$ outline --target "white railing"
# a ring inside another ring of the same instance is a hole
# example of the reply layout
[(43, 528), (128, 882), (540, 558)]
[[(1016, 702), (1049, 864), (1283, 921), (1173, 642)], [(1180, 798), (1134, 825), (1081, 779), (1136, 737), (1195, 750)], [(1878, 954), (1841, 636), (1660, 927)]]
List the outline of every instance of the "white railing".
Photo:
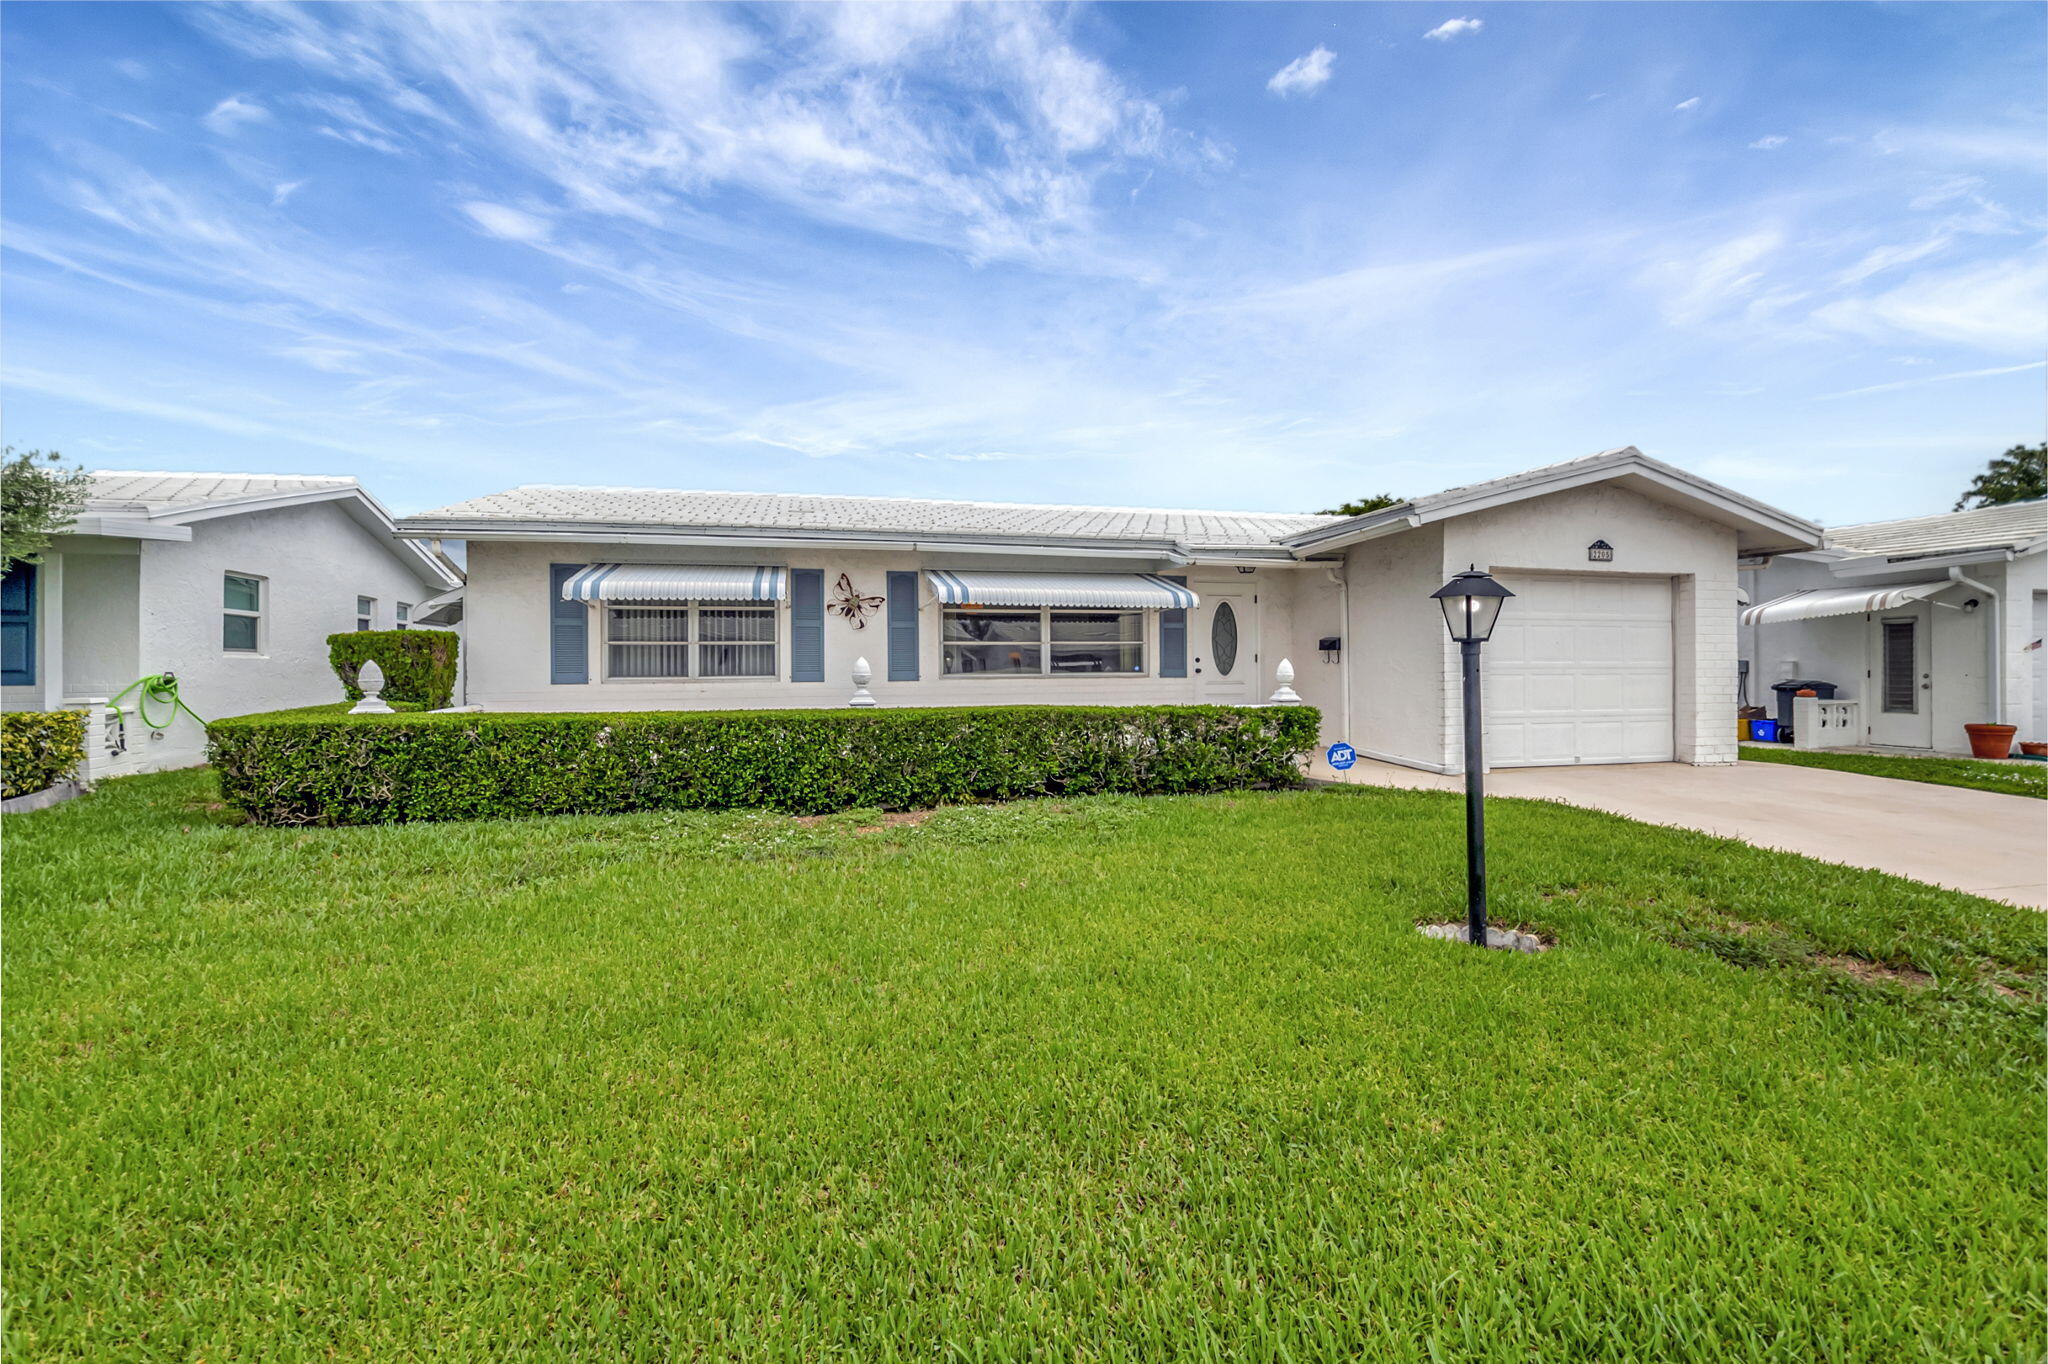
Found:
[(1858, 700), (1845, 698), (1823, 700), (1815, 697), (1795, 697), (1793, 709), (1793, 747), (1800, 749), (1824, 749), (1860, 745), (1865, 741)]

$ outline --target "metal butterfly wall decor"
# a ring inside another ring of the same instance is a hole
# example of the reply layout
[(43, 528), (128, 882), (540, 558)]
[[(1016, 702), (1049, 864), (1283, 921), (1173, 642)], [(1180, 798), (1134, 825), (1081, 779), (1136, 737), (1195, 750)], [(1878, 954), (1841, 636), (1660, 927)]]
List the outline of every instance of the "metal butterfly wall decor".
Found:
[(864, 596), (858, 591), (847, 574), (843, 573), (838, 577), (834, 590), (834, 596), (827, 609), (850, 621), (856, 629), (865, 629), (865, 616), (885, 605), (885, 598), (878, 596)]

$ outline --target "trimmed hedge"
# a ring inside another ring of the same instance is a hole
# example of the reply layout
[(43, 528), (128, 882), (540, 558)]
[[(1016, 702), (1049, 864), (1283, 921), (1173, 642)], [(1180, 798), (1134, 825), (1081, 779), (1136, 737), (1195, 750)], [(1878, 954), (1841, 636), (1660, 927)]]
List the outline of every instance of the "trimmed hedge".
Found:
[(459, 637), (451, 632), (427, 629), (348, 632), (329, 636), (330, 663), (342, 683), (349, 703), (363, 698), (357, 681), (362, 663), (374, 659), (385, 673), (386, 685), (382, 695), (388, 702), (416, 702), (430, 710), (449, 706), (457, 675)]
[(1312, 708), (1018, 706), (1014, 707), (605, 713), (471, 713), (355, 716), (315, 710), (239, 717), (210, 724), (211, 758), (226, 801), (261, 823), (332, 825), (672, 809), (756, 807), (803, 814), (867, 807), (898, 809), (1056, 794), (1189, 792), (1298, 782), (1299, 760), (1316, 742), (1320, 714)]
[(0, 789), (8, 799), (41, 791), (75, 774), (85, 759), (86, 713), (77, 709), (51, 712), (8, 712), (0, 715)]

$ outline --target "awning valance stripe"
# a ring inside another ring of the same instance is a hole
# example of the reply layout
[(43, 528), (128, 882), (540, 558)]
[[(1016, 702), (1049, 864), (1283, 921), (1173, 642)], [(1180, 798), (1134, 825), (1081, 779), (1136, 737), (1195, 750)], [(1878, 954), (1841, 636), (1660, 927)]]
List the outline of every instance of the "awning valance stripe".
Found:
[(690, 600), (783, 602), (787, 596), (788, 571), (778, 566), (675, 565), (602, 563), (589, 565), (563, 582), (563, 600), (590, 602), (675, 601)]
[(1200, 600), (1192, 590), (1154, 574), (1095, 574), (991, 572), (927, 569), (925, 577), (937, 600), (944, 605), (962, 605), (1104, 609), (1193, 609)]
[(1797, 591), (1748, 608), (1742, 614), (1742, 623), (1747, 625), (1894, 610), (1923, 599), (1954, 585), (1950, 579), (1873, 588), (1822, 588)]

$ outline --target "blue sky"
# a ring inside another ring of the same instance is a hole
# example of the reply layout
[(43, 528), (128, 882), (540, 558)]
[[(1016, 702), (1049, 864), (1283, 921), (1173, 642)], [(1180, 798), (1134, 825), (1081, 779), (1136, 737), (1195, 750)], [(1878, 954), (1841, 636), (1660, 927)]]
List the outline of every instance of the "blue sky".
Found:
[(1830, 523), (1943, 510), (1990, 455), (2041, 436), (2048, 305), (2042, 80), (2048, 25), (2040, 5), (1228, 5), (724, 7), (680, 4), (181, 7), (46, 3), (4, 7), (7, 439), (103, 467), (356, 473), (395, 510), (412, 511), (525, 481), (1300, 510), (1375, 491), (1415, 494), (1625, 443)]

